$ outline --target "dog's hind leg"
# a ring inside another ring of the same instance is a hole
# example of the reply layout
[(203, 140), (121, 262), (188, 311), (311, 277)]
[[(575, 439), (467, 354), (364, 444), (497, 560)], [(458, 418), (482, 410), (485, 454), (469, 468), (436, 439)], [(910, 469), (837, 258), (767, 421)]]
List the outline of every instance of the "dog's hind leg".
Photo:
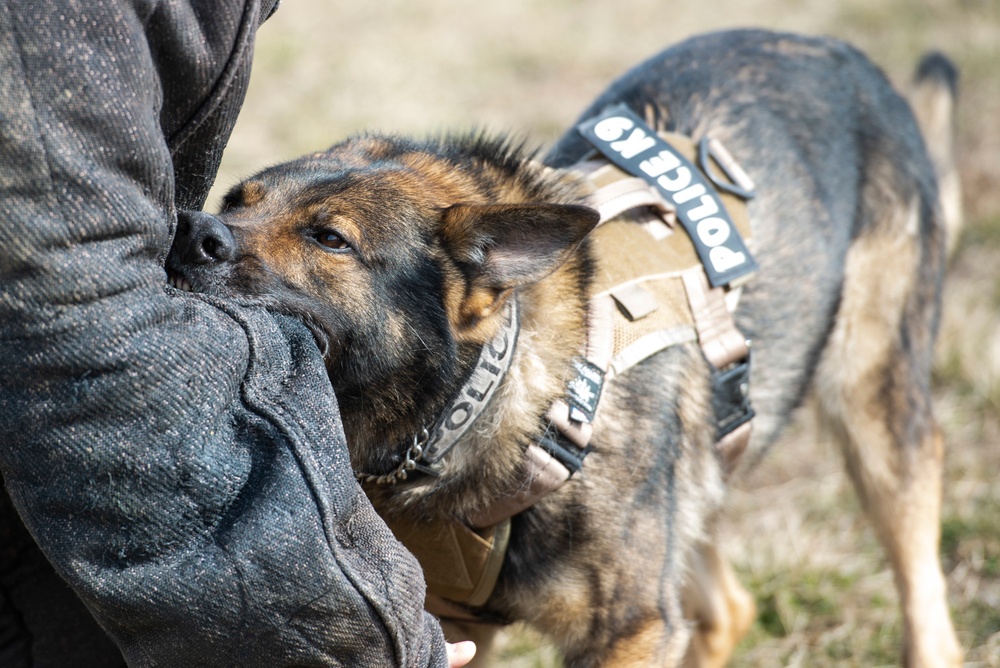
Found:
[(756, 608), (753, 598), (740, 583), (727, 560), (716, 545), (704, 543), (694, 553), (689, 560), (689, 574), (685, 583), (684, 604), (685, 616), (693, 622), (695, 626), (684, 664), (685, 668), (721, 668), (726, 665), (736, 646), (750, 628), (756, 616)]
[(943, 444), (932, 415), (929, 384), (944, 243), (943, 229), (927, 217), (937, 215), (927, 196), (900, 184), (900, 176), (886, 158), (884, 163), (869, 164), (864, 200), (864, 226), (848, 252), (842, 301), (818, 371), (816, 391), (824, 424), (841, 444), (854, 486), (892, 565), (904, 619), (904, 665), (914, 667), (960, 666), (961, 654), (949, 617), (945, 583), (938, 555), (941, 506)]
[(910, 452), (891, 452), (899, 446), (878, 432), (880, 425), (868, 425), (872, 431), (859, 424), (841, 431), (840, 438), (854, 485), (886, 551), (893, 569), (903, 615), (904, 629), (903, 665), (914, 668), (961, 666), (961, 654), (949, 616), (945, 583), (938, 556), (941, 484), (940, 479), (942, 447), (937, 430), (933, 428), (916, 443), (906, 445)]

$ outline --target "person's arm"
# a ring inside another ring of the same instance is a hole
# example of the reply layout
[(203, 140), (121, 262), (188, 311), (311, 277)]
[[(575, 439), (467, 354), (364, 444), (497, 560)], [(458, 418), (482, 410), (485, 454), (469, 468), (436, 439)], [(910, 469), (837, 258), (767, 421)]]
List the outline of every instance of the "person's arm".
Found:
[(166, 290), (162, 265), (175, 220), (174, 200), (200, 206), (243, 94), (259, 9), (257, 2), (119, 2), (115, 0), (0, 2), (0, 337), (0, 470), (19, 514), (44, 552), (135, 666), (447, 665), (445, 645), (437, 623), (422, 611), (423, 583), (417, 562), (391, 537), (353, 481), (335, 402), (315, 344), (300, 323), (259, 311)]

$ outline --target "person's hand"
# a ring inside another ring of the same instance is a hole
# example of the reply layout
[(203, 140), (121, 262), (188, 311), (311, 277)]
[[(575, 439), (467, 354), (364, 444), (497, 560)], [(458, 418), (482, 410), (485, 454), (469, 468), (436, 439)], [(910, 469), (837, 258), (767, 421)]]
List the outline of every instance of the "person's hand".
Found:
[(456, 643), (447, 643), (447, 652), (450, 668), (460, 668), (472, 660), (476, 652), (476, 646), (474, 642), (470, 641), (464, 641)]

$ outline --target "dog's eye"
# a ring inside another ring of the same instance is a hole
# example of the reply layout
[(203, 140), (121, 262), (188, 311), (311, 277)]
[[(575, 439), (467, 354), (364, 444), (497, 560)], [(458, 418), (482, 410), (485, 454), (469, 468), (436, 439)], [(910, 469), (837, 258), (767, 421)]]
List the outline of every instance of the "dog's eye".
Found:
[(328, 230), (325, 230), (314, 233), (314, 239), (322, 246), (331, 250), (350, 250), (350, 245), (338, 234)]

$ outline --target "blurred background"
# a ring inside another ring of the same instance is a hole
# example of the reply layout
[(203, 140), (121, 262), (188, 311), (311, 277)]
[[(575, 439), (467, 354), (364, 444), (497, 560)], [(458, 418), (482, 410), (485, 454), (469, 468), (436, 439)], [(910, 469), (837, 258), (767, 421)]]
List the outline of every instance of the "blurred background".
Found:
[[(267, 165), (327, 146), (353, 132), (368, 128), (420, 135), (448, 129), (479, 127), (521, 134), (543, 146), (554, 140), (613, 78), (669, 44), (698, 33), (732, 27), (753, 26), (843, 37), (867, 52), (904, 91), (920, 55), (931, 48), (945, 51), (961, 68), (958, 132), (959, 165), (965, 188), (966, 227), (948, 277), (935, 378), (937, 410), (948, 443), (942, 550), (954, 617), (970, 666), (1000, 666), (1000, 245), (1000, 0), (505, 0), (501, 2), (288, 0), (260, 30), (254, 72), (244, 110), (227, 152), (210, 208), (228, 185)], [(760, 617), (734, 659), (734, 666), (897, 666), (901, 632), (891, 572), (859, 510), (836, 450), (815, 438), (806, 412), (771, 455), (732, 492), (723, 533), (724, 548), (757, 601)], [(560, 666), (553, 651), (528, 631), (514, 628), (503, 638), (501, 666)]]

